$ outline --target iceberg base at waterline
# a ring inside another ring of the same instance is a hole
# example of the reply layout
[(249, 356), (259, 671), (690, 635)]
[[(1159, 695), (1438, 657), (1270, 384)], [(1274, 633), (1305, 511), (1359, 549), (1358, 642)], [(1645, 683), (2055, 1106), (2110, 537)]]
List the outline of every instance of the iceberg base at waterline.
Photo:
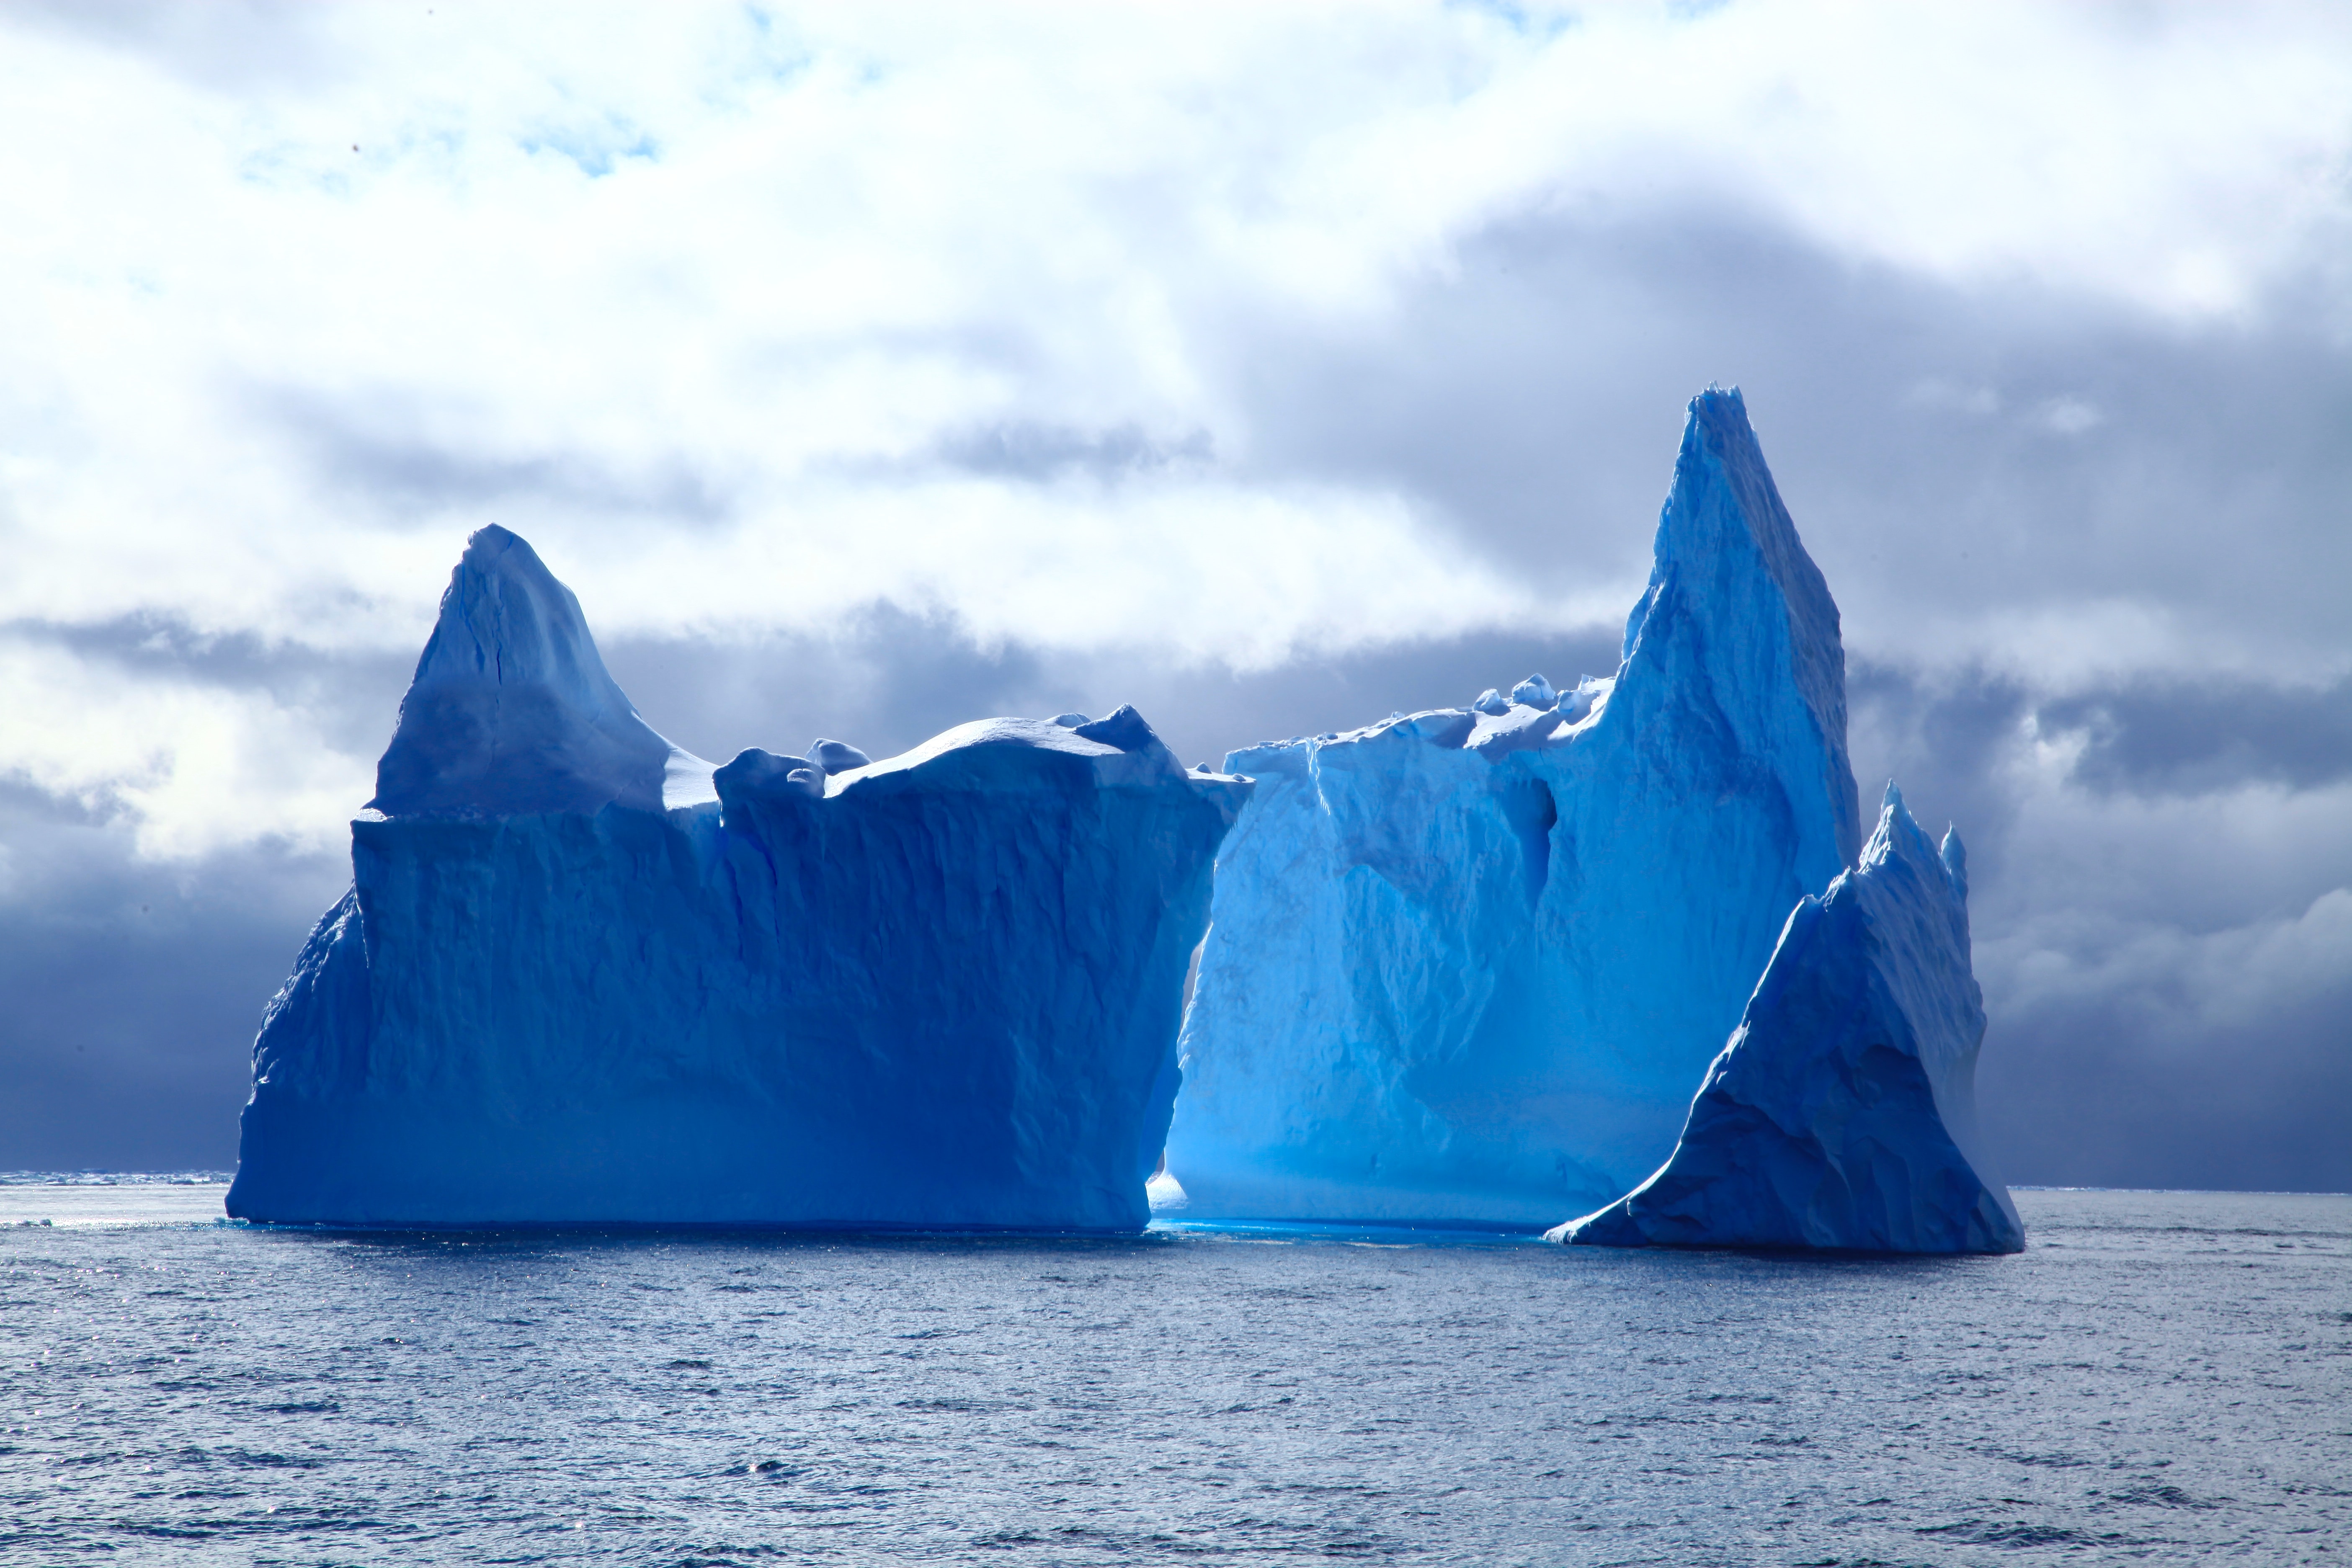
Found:
[(1964, 852), (1955, 833), (1936, 851), (1890, 784), (1880, 821), (1857, 866), (1793, 910), (1737, 1031), (1708, 1069), (1673, 1154), (1651, 1178), (1613, 1204), (1547, 1234), (1574, 1245), (1785, 1247), (1935, 1254), (2011, 1253), (2023, 1248), (2023, 1230), (2005, 1188), (1987, 1180), (1975, 1145), (1974, 1069), (1986, 1023), (1970, 963)]
[(520, 539), (495, 528), (477, 535), (454, 577), (368, 810), (352, 826), (353, 889), (320, 923), (264, 1020), (229, 1213), (259, 1221), (434, 1227), (617, 1224), (1133, 1231), (1141, 1228), (1178, 1080), (1174, 1052), (1187, 969), (1207, 922), (1212, 858), (1249, 792), (1248, 781), (1185, 771), (1131, 709), (1100, 720), (982, 720), (880, 763), (834, 741), (793, 759), (753, 749), (715, 770), (654, 733), (606, 675), (576, 602)]

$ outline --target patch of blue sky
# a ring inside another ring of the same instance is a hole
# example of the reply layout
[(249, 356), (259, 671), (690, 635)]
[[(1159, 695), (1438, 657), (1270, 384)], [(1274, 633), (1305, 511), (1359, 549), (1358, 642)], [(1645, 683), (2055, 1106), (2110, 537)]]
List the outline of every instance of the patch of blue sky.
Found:
[(1580, 26), (1582, 18), (1573, 11), (1531, 7), (1507, 0), (1445, 0), (1445, 10), (1480, 14), (1500, 22), (1520, 37), (1548, 41)]
[(549, 153), (567, 159), (592, 179), (609, 176), (625, 160), (639, 159), (650, 163), (660, 160), (660, 148), (650, 133), (625, 121), (614, 119), (600, 126), (547, 131), (519, 138), (519, 146), (531, 157)]

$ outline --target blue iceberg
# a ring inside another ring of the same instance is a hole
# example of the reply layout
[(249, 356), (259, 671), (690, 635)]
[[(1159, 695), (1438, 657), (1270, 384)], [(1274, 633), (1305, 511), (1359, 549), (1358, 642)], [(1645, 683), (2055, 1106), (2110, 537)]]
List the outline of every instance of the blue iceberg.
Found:
[(1777, 492), (1738, 391), (1710, 390), (1693, 401), (1656, 537), (1651, 582), (1630, 617), (1617, 671), (1560, 690), (1540, 676), (1454, 708), (1230, 753), (1225, 770), (1256, 776), (1259, 787), (1219, 858), (1211, 926), (1182, 1037), (1184, 1081), (1170, 1135), (1167, 1166), (1193, 1215), (1545, 1226), (1624, 1193), (1672, 1149), (1696, 1084), (1736, 1021), (1791, 908), (1854, 861), (1862, 834), (1849, 762), (1839, 614)]
[(1569, 1244), (1806, 1247), (1918, 1253), (2005, 1253), (2022, 1249), (2023, 1231), (2005, 1188), (1984, 1180), (1975, 1144), (1974, 1068), (1987, 1022), (1970, 963), (1964, 849), (1949, 831), (1939, 852), (1930, 845), (1890, 784), (1880, 822), (1858, 865), (1794, 910), (1738, 1028), (1706, 1073), (1673, 1154), (1654, 1174), (1618, 1202), (1547, 1234)]
[(969, 723), (881, 763), (834, 740), (791, 758), (751, 749), (716, 770), (646, 726), (604, 668), (576, 601), (521, 539), (495, 527), (476, 534), (457, 570), (352, 840), (353, 888), (320, 921), (264, 1018), (229, 1213), (256, 1220), (407, 1226), (603, 1223), (1137, 1230), (1179, 1082), (1174, 1052), (1188, 970), (1207, 921), (1213, 857), (1248, 796), (1248, 781), (1185, 771), (1136, 712)]

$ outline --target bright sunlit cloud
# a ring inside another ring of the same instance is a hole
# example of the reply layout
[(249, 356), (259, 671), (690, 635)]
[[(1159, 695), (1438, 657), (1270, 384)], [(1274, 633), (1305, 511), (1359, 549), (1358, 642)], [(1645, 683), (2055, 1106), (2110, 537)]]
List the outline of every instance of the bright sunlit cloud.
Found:
[[(1535, 214), (1608, 223), (1683, 209), (1736, 214), (1857, 268), (1892, 268), (1961, 292), (2021, 280), (2171, 322), (2204, 323), (2252, 310), (2270, 280), (2345, 239), (2352, 74), (2346, 17), (2324, 8), (1877, 7), (1758, 3), (1715, 6), (608, 7), (370, 6), (19, 11), (0, 23), (0, 622), (87, 627), (138, 617), (331, 650), (413, 649), (463, 535), (492, 520), (525, 531), (582, 592), (600, 629), (719, 637), (808, 630), (877, 601), (958, 619), (980, 639), (1076, 649), (1116, 644), (1245, 668), (1412, 637), (1603, 626), (1622, 616), (1638, 582), (1613, 555), (1585, 577), (1489, 557), (1391, 475), (1267, 473), (1245, 342), (1252, 321), (1374, 329), (1413, 280), (1445, 275), (1465, 237)], [(248, 830), (320, 832), (346, 807), (280, 769), (231, 784), (191, 737), (298, 721), (158, 699), (138, 759), (73, 739), (15, 685), (0, 711), (0, 772), (134, 803), (161, 853), (207, 812), (245, 812)], [(2104, 411), (2072, 396), (2042, 399), (2029, 416), (2055, 438), (2096, 430)], [(2011, 633), (1991, 609), (1918, 651), (1992, 647)]]

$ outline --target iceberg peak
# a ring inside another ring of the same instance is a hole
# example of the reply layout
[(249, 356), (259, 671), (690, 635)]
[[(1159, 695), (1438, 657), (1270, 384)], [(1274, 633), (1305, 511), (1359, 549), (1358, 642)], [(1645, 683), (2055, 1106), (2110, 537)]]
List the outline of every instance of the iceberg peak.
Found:
[[(1822, 759), (1821, 775), (1810, 787), (1827, 790), (1832, 799), (1837, 853), (1843, 865), (1855, 863), (1861, 838), (1859, 805), (1847, 752), (1843, 659), (1839, 613), (1822, 573), (1806, 552), (1768, 466), (1738, 388), (1710, 387), (1691, 400), (1667, 502), (1660, 516), (1649, 586), (1629, 617), (1623, 646), (1624, 676), (1642, 668), (1643, 644), (1654, 634), (1695, 619), (1738, 640), (1709, 662), (1737, 667), (1749, 686), (1765, 668), (1797, 694), (1809, 718)], [(1726, 718), (1735, 725), (1745, 721), (1738, 710), (1727, 709)], [(1731, 670), (1711, 671), (1719, 683)]]
[(1964, 901), (1969, 892), (1966, 847), (1955, 826), (1948, 824), (1938, 851), (1938, 858)]
[(1614, 674), (1562, 691), (1539, 675), (1458, 708), (1233, 752), (1223, 765), (1259, 783), (1218, 863), (1213, 912), (1183, 1037), (1190, 1061), (1167, 1157), (1199, 1216), (1547, 1225), (1622, 1194), (1672, 1149), (1697, 1082), (1734, 1026), (1792, 906), (1853, 864), (1860, 849), (1837, 613), (1779, 497), (1738, 392), (1711, 389), (1694, 398), (1655, 536), (1654, 566)]
[(674, 746), (646, 724), (606, 669), (576, 598), (520, 536), (493, 523), (472, 535), (440, 604), (439, 616), (401, 706), (396, 733), (379, 763), (376, 794), (368, 805), (391, 816), (597, 811), (609, 804), (649, 811), (710, 799), (710, 764)]
[(2022, 1227), (2005, 1189), (1985, 1174), (1975, 1128), (1974, 1070), (1987, 1022), (1971, 967), (1964, 878), (1931, 845), (1890, 784), (1879, 821), (1856, 866), (1795, 907), (1736, 1031), (1706, 1072), (1672, 1155), (1649, 1179), (1611, 1205), (1547, 1233), (1551, 1240), (1601, 1246), (1790, 1247), (1925, 1253), (2001, 1253), (2023, 1247)]

